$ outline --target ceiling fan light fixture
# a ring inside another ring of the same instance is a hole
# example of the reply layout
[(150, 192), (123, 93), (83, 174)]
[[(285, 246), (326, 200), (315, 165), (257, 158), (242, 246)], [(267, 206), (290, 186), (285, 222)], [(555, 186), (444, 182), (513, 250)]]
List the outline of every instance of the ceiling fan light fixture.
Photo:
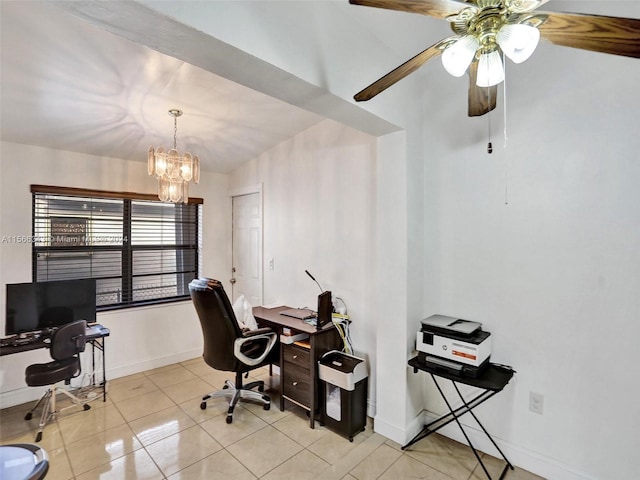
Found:
[(479, 46), (479, 40), (474, 36), (470, 35), (466, 35), (445, 49), (441, 56), (442, 64), (449, 74), (456, 77), (460, 77), (464, 74), (471, 63)]
[(501, 57), (499, 51), (496, 49), (491, 52), (480, 55), (477, 74), (476, 85), (480, 87), (489, 87), (501, 83), (504, 79), (504, 70)]
[(540, 38), (540, 31), (536, 28), (530, 25), (522, 24), (506, 24), (499, 29), (496, 38), (498, 44), (507, 57), (515, 63), (521, 63), (528, 59), (533, 53), (537, 46)]

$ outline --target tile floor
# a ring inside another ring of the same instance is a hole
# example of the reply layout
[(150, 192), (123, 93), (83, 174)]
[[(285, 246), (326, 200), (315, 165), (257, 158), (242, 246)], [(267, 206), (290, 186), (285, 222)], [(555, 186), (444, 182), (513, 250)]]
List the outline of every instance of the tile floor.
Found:
[[(46, 480), (132, 479), (245, 479), (398, 480), (402, 479), (465, 480), (484, 479), (485, 475), (469, 448), (439, 435), (432, 435), (412, 446), (410, 451), (402, 451), (399, 445), (373, 432), (370, 421), (365, 432), (358, 434), (352, 443), (322, 426), (310, 429), (305, 411), (289, 403), (284, 413), (279, 411), (279, 401), (275, 389), (279, 376), (269, 377), (267, 368), (255, 371), (255, 376), (267, 382), (266, 392), (272, 397), (272, 407), (268, 412), (259, 406), (246, 403), (236, 408), (233, 424), (225, 424), (226, 404), (222, 398), (210, 403), (206, 411), (199, 408), (202, 395), (220, 388), (230, 374), (212, 370), (199, 358), (110, 381), (107, 401), (93, 400), (89, 411), (76, 406), (59, 414), (56, 421), (46, 426), (40, 445), (48, 451), (51, 467)], [(31, 421), (24, 421), (24, 415), (33, 403), (0, 410), (0, 443), (32, 442), (39, 417), (38, 411)], [(486, 454), (483, 458), (494, 478), (498, 477), (504, 463)], [(541, 478), (517, 468), (506, 475), (506, 480), (532, 480)]]

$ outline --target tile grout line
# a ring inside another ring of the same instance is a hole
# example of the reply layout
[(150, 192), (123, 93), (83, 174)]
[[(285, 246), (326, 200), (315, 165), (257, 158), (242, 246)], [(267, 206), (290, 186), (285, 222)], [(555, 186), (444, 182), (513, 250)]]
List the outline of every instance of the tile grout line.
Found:
[(385, 438), (374, 433), (370, 436), (360, 445), (347, 455), (340, 460), (335, 464), (328, 467), (315, 478), (317, 480), (338, 480), (342, 478), (385, 442)]

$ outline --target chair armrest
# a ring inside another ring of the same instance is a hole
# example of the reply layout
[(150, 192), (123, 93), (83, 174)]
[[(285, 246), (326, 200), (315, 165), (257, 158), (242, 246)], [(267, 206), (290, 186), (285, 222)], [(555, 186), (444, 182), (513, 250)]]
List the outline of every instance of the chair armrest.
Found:
[(243, 331), (243, 337), (246, 337), (245, 338), (272, 332), (274, 331), (269, 327), (263, 327), (258, 329)]
[[(237, 338), (234, 342), (234, 356), (246, 365), (253, 366), (257, 365), (263, 362), (274, 346), (277, 341), (278, 335), (269, 328), (262, 328), (264, 329), (259, 329), (248, 332), (241, 338)], [(267, 339), (267, 344), (262, 354), (256, 358), (252, 358), (242, 353), (241, 349), (244, 344), (248, 342), (254, 342), (260, 339)]]

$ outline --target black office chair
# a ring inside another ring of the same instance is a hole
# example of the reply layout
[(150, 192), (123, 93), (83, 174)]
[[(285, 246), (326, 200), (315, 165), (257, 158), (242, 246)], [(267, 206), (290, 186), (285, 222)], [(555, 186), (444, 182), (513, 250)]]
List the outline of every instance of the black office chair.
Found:
[[(259, 367), (277, 362), (279, 353), (277, 347), (277, 335), (271, 328), (262, 328), (243, 332), (238, 325), (233, 309), (221, 283), (212, 279), (205, 278), (193, 280), (189, 285), (190, 294), (201, 324), (204, 340), (203, 357), (206, 364), (217, 370), (235, 372), (235, 383), (227, 380), (222, 390), (205, 395), (202, 399), (201, 409), (206, 409), (208, 400), (217, 397), (229, 397), (229, 404), (226, 422), (232, 423), (234, 409), (239, 400), (246, 400), (263, 405), (264, 410), (270, 409), (270, 397), (261, 393), (264, 389), (264, 381), (257, 381), (242, 385), (242, 375)], [(259, 392), (251, 390), (257, 387)]]
[[(70, 384), (71, 379), (77, 377), (81, 371), (81, 366), (79, 353), (85, 351), (86, 337), (86, 321), (80, 320), (62, 326), (55, 330), (51, 338), (50, 354), (54, 361), (46, 363), (29, 365), (25, 371), (25, 378), (27, 385), (36, 387), (49, 386), (48, 390), (32, 409), (25, 416), (25, 420), (30, 420), (40, 404), (44, 402), (43, 409), (35, 441), (40, 442), (44, 426), (59, 412), (76, 405), (83, 404), (84, 410), (89, 410), (90, 406), (66, 390), (56, 388), (56, 384), (64, 380), (66, 384)], [(59, 391), (71, 399), (72, 405), (56, 411), (56, 395)]]

